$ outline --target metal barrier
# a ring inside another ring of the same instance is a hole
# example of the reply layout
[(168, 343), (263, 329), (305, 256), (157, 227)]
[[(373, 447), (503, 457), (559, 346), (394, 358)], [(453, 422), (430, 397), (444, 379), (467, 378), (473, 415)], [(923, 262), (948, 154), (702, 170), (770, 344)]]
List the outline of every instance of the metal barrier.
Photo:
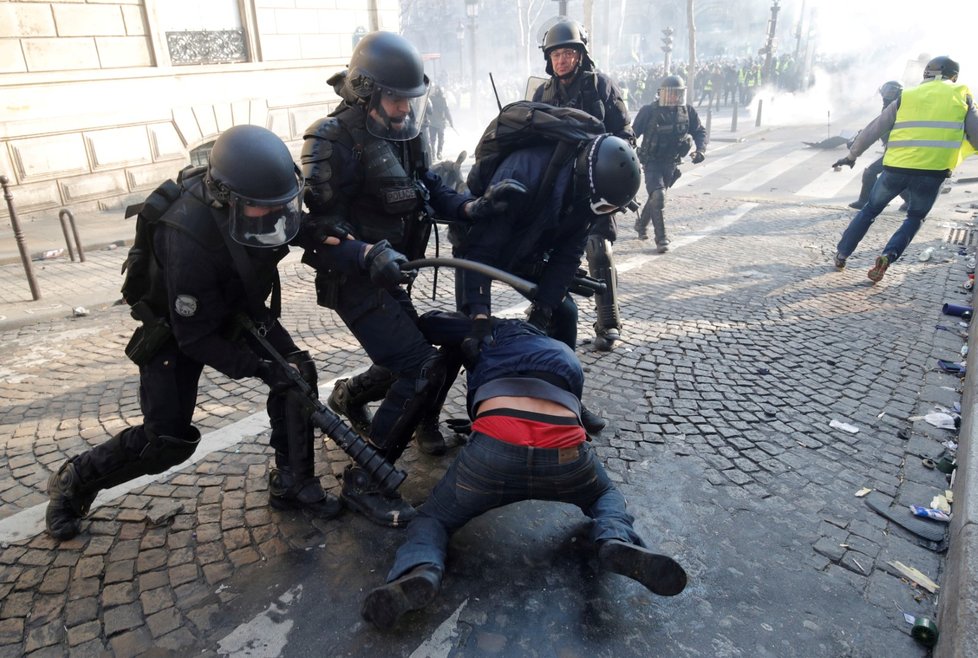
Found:
[(0, 175), (0, 185), (2, 185), (3, 192), (8, 208), (12, 227), (33, 298), (36, 301), (40, 299), (41, 295), (32, 266), (29, 251), (23, 234), (21, 230), (13, 202), (13, 197), (9, 190), (9, 179), (4, 175)]
[(81, 262), (85, 262), (85, 258), (83, 249), (73, 215), (68, 209), (64, 208), (59, 213), (59, 218), (71, 261), (75, 261), (75, 251), (72, 246), (72, 240), (69, 236), (69, 225), (73, 238), (74, 244), (77, 249), (79, 260)]

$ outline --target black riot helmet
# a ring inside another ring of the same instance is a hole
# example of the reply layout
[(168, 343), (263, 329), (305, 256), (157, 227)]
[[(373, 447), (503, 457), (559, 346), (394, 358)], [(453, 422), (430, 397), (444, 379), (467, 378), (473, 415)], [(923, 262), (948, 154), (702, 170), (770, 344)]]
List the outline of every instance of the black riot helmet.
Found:
[(884, 83), (878, 90), (882, 98), (884, 107), (900, 97), (902, 93), (903, 87), (901, 83), (897, 81), (892, 80)]
[(956, 81), (960, 68), (958, 63), (946, 56), (939, 56), (930, 60), (927, 64), (922, 75), (924, 80), (941, 79)]
[(544, 36), (541, 47), (546, 63), (546, 70), (549, 75), (554, 75), (550, 55), (551, 51), (560, 48), (572, 48), (579, 51), (581, 55), (581, 62), (580, 66), (586, 69), (594, 69), (594, 63), (590, 56), (588, 48), (588, 34), (582, 25), (573, 20), (565, 19), (556, 23), (548, 29)]
[(278, 136), (264, 128), (252, 125), (240, 125), (228, 129), (217, 138), (210, 153), (205, 180), (212, 197), (228, 210), (228, 231), (235, 241), (249, 247), (276, 247), (288, 243), (298, 233), (301, 216), (301, 176), (288, 148)]
[(620, 209), (630, 203), (639, 189), (641, 178), (641, 170), (636, 153), (627, 141), (609, 134), (605, 134), (587, 142), (578, 157), (576, 169), (582, 179), (586, 175), (588, 199), (592, 212), (597, 215), (608, 214)]
[(678, 75), (670, 75), (662, 79), (660, 83), (658, 94), (658, 101), (660, 106), (682, 106), (686, 105), (686, 94), (687, 90), (684, 79)]
[[(367, 130), (379, 138), (401, 141), (414, 138), (420, 133), (429, 89), (429, 81), (424, 72), (423, 61), (417, 49), (403, 36), (389, 32), (373, 32), (363, 37), (357, 44), (352, 54), (345, 80), (345, 88), (364, 105), (368, 113), (374, 120), (367, 120)], [(399, 104), (400, 108), (394, 109), (391, 103)]]

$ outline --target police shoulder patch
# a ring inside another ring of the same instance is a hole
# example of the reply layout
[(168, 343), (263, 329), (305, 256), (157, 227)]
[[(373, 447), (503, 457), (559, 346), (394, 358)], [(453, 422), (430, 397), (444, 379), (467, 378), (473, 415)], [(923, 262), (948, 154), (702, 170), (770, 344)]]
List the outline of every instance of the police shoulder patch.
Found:
[(190, 317), (194, 316), (198, 309), (198, 299), (189, 295), (179, 295), (175, 298), (174, 305), (174, 311), (179, 315), (183, 317)]

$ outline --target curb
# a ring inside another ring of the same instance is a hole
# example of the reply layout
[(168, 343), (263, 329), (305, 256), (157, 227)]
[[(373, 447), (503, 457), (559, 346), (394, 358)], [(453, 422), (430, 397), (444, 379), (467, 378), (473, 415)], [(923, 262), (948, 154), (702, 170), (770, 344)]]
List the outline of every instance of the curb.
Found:
[[(972, 459), (970, 454), (978, 437), (978, 395), (976, 391), (975, 373), (978, 368), (977, 349), (970, 349), (966, 361), (966, 373), (963, 385), (962, 422), (958, 438), (957, 465), (953, 483), (954, 512), (950, 527), (949, 547), (938, 612), (938, 627), (940, 634), (932, 656), (936, 658), (949, 658), (961, 656), (978, 656), (978, 630), (973, 622), (978, 614), (978, 509), (978, 459)], [(969, 345), (978, 345), (978, 323), (972, 322), (969, 328)]]

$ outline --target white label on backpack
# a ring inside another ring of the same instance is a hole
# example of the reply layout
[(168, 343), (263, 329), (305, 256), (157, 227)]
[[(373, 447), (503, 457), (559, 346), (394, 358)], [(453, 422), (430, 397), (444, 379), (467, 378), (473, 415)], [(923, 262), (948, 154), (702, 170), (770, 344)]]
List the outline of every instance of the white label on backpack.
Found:
[(188, 295), (178, 295), (175, 300), (174, 305), (174, 309), (177, 314), (184, 317), (190, 317), (194, 316), (198, 308), (198, 301), (195, 297)]

